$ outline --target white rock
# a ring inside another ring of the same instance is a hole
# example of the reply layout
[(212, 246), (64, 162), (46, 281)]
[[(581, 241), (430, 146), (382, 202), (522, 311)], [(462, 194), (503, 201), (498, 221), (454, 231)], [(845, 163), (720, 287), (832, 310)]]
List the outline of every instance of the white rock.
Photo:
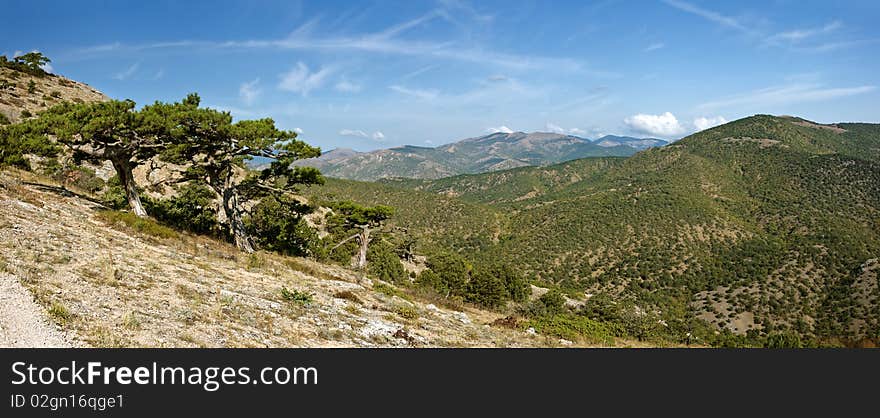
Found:
[(429, 304), (425, 306), (425, 308), (426, 310), (434, 312), (440, 312), (440, 309), (436, 307), (436, 306), (432, 304)]
[(452, 315), (457, 319), (464, 324), (469, 324), (472, 322), (471, 321), (467, 315), (468, 314), (466, 314), (462, 312), (454, 312)]
[(566, 346), (570, 346), (574, 343), (573, 342), (565, 339), (560, 339), (559, 342), (561, 345)]
[(526, 331), (526, 333), (533, 335), (535, 335), (537, 334), (536, 330), (532, 327), (529, 327)]

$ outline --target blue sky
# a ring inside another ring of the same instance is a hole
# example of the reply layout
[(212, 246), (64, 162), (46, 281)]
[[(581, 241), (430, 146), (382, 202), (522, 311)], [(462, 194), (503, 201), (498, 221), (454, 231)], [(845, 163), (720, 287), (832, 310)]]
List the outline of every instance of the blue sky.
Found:
[(339, 147), (367, 150), (406, 144), (432, 146), (497, 130), (556, 131), (592, 138), (606, 133), (675, 138), (718, 123), (758, 113), (791, 114), (822, 122), (880, 121), (880, 2), (872, 0), (845, 2), (777, 0), (745, 1), (667, 0), (621, 1), (262, 1), (36, 2), (4, 1), (4, 24), (0, 26), (0, 53), (40, 50), (52, 58), (52, 71), (92, 85), (114, 98), (131, 98), (139, 104), (179, 100), (189, 92), (198, 92), (206, 105), (231, 111), (238, 118), (273, 117), (281, 128), (302, 131), (301, 138), (326, 150)]

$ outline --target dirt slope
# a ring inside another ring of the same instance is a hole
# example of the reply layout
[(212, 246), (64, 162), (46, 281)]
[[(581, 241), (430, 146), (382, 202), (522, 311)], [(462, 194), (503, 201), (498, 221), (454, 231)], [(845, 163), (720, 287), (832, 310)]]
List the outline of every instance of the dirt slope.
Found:
[[(4, 279), (0, 297), (13, 301), (2, 311), (5, 335), (0, 345), (63, 345), (64, 337), (54, 333), (52, 327), (33, 333), (23, 333), (7, 319), (23, 314), (31, 316), (27, 327), (36, 327), (38, 316), (46, 315), (85, 346), (166, 347), (355, 347), (556, 346), (560, 340), (487, 325), (500, 315), (470, 308), (459, 312), (414, 300), (406, 294), (391, 292), (346, 269), (319, 264), (309, 260), (265, 254), (245, 256), (228, 245), (201, 237), (176, 234), (164, 237), (137, 232), (102, 215), (99, 206), (86, 199), (29, 183), (29, 172), (0, 172), (0, 275)], [(305, 304), (284, 300), (281, 288), (312, 294), (312, 303)], [(21, 301), (30, 299), (19, 286), (29, 289), (41, 312), (36, 312)]]

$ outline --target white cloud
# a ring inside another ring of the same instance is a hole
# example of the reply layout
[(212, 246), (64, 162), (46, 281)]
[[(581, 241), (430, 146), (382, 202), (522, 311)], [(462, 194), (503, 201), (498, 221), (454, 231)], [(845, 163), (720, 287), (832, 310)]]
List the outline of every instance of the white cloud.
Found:
[(644, 49), (644, 52), (649, 52), (665, 48), (665, 43), (659, 42), (650, 45)]
[(425, 140), (424, 143), (428, 145), (432, 145), (435, 143), (431, 140)]
[(376, 141), (382, 141), (385, 139), (385, 135), (380, 131), (376, 131), (371, 134), (369, 134), (363, 130), (343, 129), (338, 132), (339, 135), (344, 136), (357, 137), (359, 138), (372, 139)]
[(752, 109), (776, 105), (817, 101), (822, 101), (868, 93), (876, 90), (876, 86), (866, 85), (853, 87), (827, 88), (818, 84), (795, 84), (791, 85), (771, 87), (728, 97), (704, 103), (697, 107), (701, 109), (713, 109), (737, 106), (746, 106)]
[(754, 34), (755, 31), (745, 26), (738, 20), (732, 17), (724, 15), (718, 12), (702, 8), (684, 1), (674, 0), (662, 0), (667, 4), (678, 9), (701, 17), (722, 26), (738, 30), (748, 34)]
[(800, 29), (779, 33), (768, 38), (768, 42), (786, 41), (792, 43), (801, 41), (805, 39), (820, 35), (832, 33), (844, 25), (839, 21), (833, 21), (819, 28)]
[(347, 136), (365, 138), (369, 138), (369, 135), (365, 132), (361, 130), (342, 129), (337, 133), (342, 136)]
[(52, 65), (50, 63), (46, 63), (40, 67), (42, 70), (48, 73), (53, 73), (54, 69)]
[(293, 133), (294, 132), (298, 135), (302, 135), (304, 132), (302, 128), (297, 127), (293, 129)]
[(625, 124), (635, 131), (657, 136), (669, 137), (679, 135), (685, 132), (684, 128), (677, 119), (671, 112), (666, 112), (660, 115), (639, 114), (628, 117), (624, 120)]
[(566, 129), (556, 124), (549, 122), (547, 122), (544, 129), (548, 132), (554, 133), (562, 135), (572, 135), (583, 136), (588, 135), (588, 131), (578, 128), (570, 128)]
[(702, 131), (720, 125), (727, 123), (728, 121), (727, 119), (721, 116), (717, 116), (715, 117), (699, 117), (693, 120), (693, 124), (697, 131)]
[(566, 129), (552, 123), (548, 122), (546, 125), (546, 130), (553, 133), (560, 134), (566, 134)]
[(140, 63), (135, 63), (129, 67), (125, 70), (115, 74), (113, 78), (117, 80), (125, 80), (129, 78), (136, 73), (139, 67)]
[(424, 100), (432, 100), (436, 99), (439, 95), (439, 91), (432, 89), (428, 90), (420, 89), (412, 89), (397, 85), (393, 85), (388, 88), (394, 91), (403, 94), (415, 97)]
[(348, 93), (357, 93), (361, 91), (362, 87), (360, 84), (354, 83), (348, 80), (344, 79), (337, 83), (334, 87), (336, 91)]
[(503, 125), (499, 127), (489, 128), (486, 131), (493, 134), (498, 133), (502, 133), (509, 134), (514, 133), (514, 131), (508, 127)]
[(398, 36), (403, 32), (439, 17), (448, 18), (448, 14), (435, 11), (422, 17), (392, 26), (378, 32), (344, 36), (326, 36), (316, 35), (314, 29), (318, 26), (316, 20), (309, 21), (296, 30), (287, 37), (280, 39), (249, 39), (225, 41), (200, 41), (184, 40), (139, 44), (128, 44), (114, 43), (81, 48), (73, 52), (81, 54), (114, 53), (122, 51), (136, 52), (155, 49), (194, 48), (205, 49), (229, 49), (248, 50), (255, 49), (308, 50), (328, 52), (355, 51), (382, 54), (392, 54), (429, 57), (475, 63), (524, 70), (533, 70), (542, 69), (560, 72), (574, 72), (599, 77), (618, 78), (620, 74), (591, 68), (587, 63), (568, 57), (554, 57), (507, 53), (496, 51), (477, 45), (462, 45), (462, 42), (413, 40)]
[(239, 95), (242, 100), (245, 104), (250, 105), (261, 95), (262, 91), (258, 86), (261, 79), (257, 78), (253, 80), (241, 84), (239, 90)]
[(323, 86), (327, 79), (336, 69), (332, 67), (322, 67), (318, 72), (311, 72), (307, 65), (302, 62), (298, 62), (296, 66), (288, 72), (281, 75), (281, 81), (278, 87), (283, 90), (301, 94), (306, 97), (311, 91)]
[(160, 68), (155, 75), (154, 74), (153, 80), (158, 80), (164, 77), (165, 73), (165, 69), (164, 68)]

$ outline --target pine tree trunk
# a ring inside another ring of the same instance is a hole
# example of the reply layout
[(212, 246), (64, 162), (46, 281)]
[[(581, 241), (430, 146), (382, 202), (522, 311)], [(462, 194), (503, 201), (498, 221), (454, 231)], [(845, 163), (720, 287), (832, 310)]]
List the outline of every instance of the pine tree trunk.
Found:
[(358, 253), (357, 266), (358, 269), (362, 269), (366, 266), (367, 262), (367, 253), (369, 241), (369, 237), (370, 231), (368, 226), (364, 226), (361, 232), (360, 232), (358, 240), (360, 244), (360, 248)]
[(147, 213), (143, 206), (134, 180), (131, 166), (129, 162), (124, 160), (114, 160), (112, 162), (126, 195), (127, 200), (132, 211), (139, 217), (148, 217)]
[(251, 253), (255, 252), (253, 241), (246, 231), (243, 221), (239, 204), (239, 199), (233, 188), (227, 188), (223, 194), (223, 205), (227, 220), (236, 245), (240, 250), (247, 253)]

